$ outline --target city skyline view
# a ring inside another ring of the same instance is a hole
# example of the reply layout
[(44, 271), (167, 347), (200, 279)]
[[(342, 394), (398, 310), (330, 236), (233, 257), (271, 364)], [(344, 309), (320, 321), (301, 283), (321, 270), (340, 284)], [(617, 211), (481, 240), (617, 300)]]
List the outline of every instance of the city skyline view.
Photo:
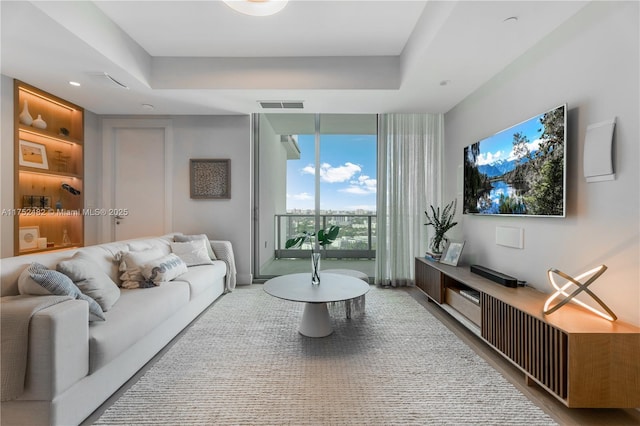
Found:
[[(376, 212), (376, 135), (321, 135), (320, 150), (320, 207), (322, 211), (354, 212), (359, 211)], [(298, 135), (298, 143), (301, 153), (299, 160), (287, 160), (287, 196), (286, 212), (297, 212), (315, 209), (315, 135)]]

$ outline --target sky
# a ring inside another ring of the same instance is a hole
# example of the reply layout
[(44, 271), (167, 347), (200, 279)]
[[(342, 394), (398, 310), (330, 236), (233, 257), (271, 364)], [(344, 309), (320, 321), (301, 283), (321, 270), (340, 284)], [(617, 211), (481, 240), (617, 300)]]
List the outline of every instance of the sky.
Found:
[(530, 143), (528, 144), (530, 152), (537, 151), (542, 131), (542, 127), (540, 120), (543, 115), (542, 113), (530, 119), (487, 138), (480, 141), (480, 156), (479, 154), (477, 165), (491, 164), (501, 160), (505, 160), (510, 161), (515, 159), (513, 152), (513, 135), (518, 132), (526, 136)]
[[(320, 189), (321, 210), (348, 211), (363, 210), (376, 211), (376, 135), (322, 135), (320, 146), (320, 176), (321, 180)], [(298, 142), (301, 152), (300, 160), (287, 160), (287, 211), (294, 209), (313, 209), (315, 205), (314, 197), (315, 179), (315, 135), (298, 135)]]

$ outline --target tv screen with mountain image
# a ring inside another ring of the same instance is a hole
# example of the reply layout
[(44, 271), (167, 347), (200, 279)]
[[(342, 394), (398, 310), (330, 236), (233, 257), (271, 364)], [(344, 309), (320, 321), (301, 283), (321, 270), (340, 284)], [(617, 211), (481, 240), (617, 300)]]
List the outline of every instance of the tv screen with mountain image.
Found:
[(566, 105), (561, 105), (464, 148), (464, 214), (565, 217), (566, 120)]

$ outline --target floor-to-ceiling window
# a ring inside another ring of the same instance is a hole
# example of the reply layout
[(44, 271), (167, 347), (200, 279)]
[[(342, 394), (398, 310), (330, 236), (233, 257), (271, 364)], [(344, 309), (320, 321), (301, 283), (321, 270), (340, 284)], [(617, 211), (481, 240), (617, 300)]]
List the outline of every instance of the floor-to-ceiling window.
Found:
[(373, 277), (376, 243), (375, 234), (377, 117), (373, 115), (303, 114), (260, 114), (253, 118), (257, 124), (254, 134), (256, 145), (256, 205), (255, 255), (254, 270), (258, 278), (309, 270), (310, 243), (295, 249), (285, 249), (285, 240), (303, 231), (313, 232), (334, 225), (340, 226), (340, 233), (334, 243), (324, 249), (323, 269), (336, 268), (358, 269)]

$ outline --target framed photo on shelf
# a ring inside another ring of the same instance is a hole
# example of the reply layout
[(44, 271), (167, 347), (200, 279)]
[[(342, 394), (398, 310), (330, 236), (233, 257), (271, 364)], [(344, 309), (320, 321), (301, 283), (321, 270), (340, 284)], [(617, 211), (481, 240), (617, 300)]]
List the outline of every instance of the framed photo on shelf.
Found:
[(19, 227), (19, 250), (25, 250), (34, 249), (38, 248), (39, 228), (38, 226), (30, 226), (26, 227)]
[(457, 266), (462, 251), (465, 243), (465, 241), (459, 242), (453, 242), (449, 241), (446, 245), (442, 254), (440, 261), (442, 263), (453, 266)]
[(45, 146), (41, 144), (23, 140), (19, 140), (19, 165), (24, 166), (43, 169), (48, 169), (48, 161)]
[(195, 199), (230, 199), (230, 159), (190, 159), (190, 198)]

